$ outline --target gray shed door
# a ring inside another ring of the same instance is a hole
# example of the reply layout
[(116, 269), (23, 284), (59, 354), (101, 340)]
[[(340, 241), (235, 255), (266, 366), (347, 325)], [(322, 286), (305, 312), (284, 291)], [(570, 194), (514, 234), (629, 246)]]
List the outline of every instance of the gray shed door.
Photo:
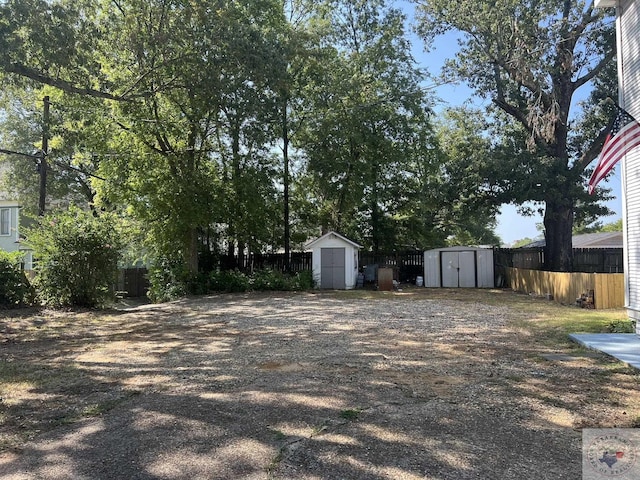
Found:
[(346, 289), (345, 276), (345, 248), (321, 248), (321, 289)]
[(464, 287), (471, 288), (476, 287), (476, 276), (475, 255), (475, 251), (455, 251), (453, 252), (442, 252), (441, 262), (442, 276), (442, 287)]

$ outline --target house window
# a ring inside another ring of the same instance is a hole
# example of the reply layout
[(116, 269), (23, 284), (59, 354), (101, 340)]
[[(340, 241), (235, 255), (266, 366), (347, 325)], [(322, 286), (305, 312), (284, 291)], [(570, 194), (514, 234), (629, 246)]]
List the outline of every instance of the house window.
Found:
[(6, 236), (10, 235), (11, 219), (11, 210), (8, 208), (2, 208), (0, 211), (0, 235)]

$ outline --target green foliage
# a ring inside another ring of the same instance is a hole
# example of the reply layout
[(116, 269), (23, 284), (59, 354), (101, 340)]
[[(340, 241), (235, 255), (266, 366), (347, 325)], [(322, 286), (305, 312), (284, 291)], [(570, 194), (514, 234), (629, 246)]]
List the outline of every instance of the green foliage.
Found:
[(599, 231), (602, 232), (622, 232), (623, 230), (622, 219), (617, 220), (617, 221), (606, 224), (601, 227)]
[(314, 284), (312, 272), (308, 271), (299, 272), (293, 275), (289, 275), (281, 272), (268, 269), (255, 271), (251, 278), (251, 286), (252, 290), (261, 291), (290, 291), (307, 290), (313, 288)]
[[(313, 282), (303, 274), (292, 278), (262, 272), (247, 281), (241, 274), (208, 278), (198, 275), (198, 253), (204, 249), (213, 254), (238, 251), (259, 252), (283, 246), (283, 236), (300, 246), (321, 227), (334, 229), (373, 249), (424, 248), (450, 242), (494, 243), (495, 205), (487, 203), (486, 190), (477, 191), (486, 176), (481, 166), (490, 137), (460, 138), (470, 142), (447, 151), (439, 145), (431, 124), (433, 97), (424, 90), (424, 74), (412, 58), (403, 11), (387, 0), (356, 0), (217, 2), (205, 1), (13, 0), (0, 6), (0, 63), (2, 107), (8, 112), (0, 118), (0, 143), (18, 151), (33, 152), (40, 146), (42, 94), (51, 95), (48, 197), (93, 205), (131, 218), (144, 242), (141, 249), (153, 264), (150, 296), (159, 301), (212, 290), (259, 288), (305, 288)], [(37, 204), (37, 176), (32, 159), (14, 157), (8, 180), (28, 210)]]
[(526, 237), (524, 238), (519, 240), (513, 243), (514, 244), (510, 247), (513, 248), (518, 248), (532, 243), (536, 240)]
[(178, 260), (171, 260), (167, 258), (161, 258), (149, 268), (149, 289), (147, 295), (151, 301), (159, 303), (178, 299), (188, 294), (189, 273), (186, 269), (184, 263)]
[(32, 304), (34, 300), (34, 290), (21, 267), (22, 255), (18, 252), (11, 253), (0, 250), (0, 308), (16, 308), (26, 306)]
[(204, 294), (212, 292), (240, 293), (250, 291), (294, 291), (307, 290), (315, 287), (312, 272), (305, 271), (290, 275), (269, 269), (259, 270), (250, 275), (244, 273), (238, 270), (218, 271), (213, 271), (209, 275), (199, 274), (195, 276), (189, 273), (179, 261), (170, 262), (166, 260), (151, 267), (149, 275), (150, 283), (149, 297), (152, 301), (159, 302), (174, 300), (189, 294)]
[(263, 269), (255, 272), (252, 276), (252, 289), (260, 291), (267, 291), (272, 290), (274, 291), (289, 290), (286, 277), (280, 272), (269, 269)]
[(621, 320), (615, 320), (610, 322), (607, 326), (605, 330), (606, 333), (636, 333), (635, 321), (627, 319), (623, 319)]
[(34, 255), (37, 260), (36, 276), (33, 282), (40, 298), (45, 304), (55, 306), (67, 306), (100, 307), (114, 299), (118, 262), (122, 245), (117, 219), (108, 213), (97, 216), (91, 212), (71, 206), (68, 211), (46, 216), (26, 232), (29, 245), (34, 249)]
[(312, 226), (322, 225), (324, 230), (337, 230), (375, 250), (394, 248), (397, 243), (410, 245), (432, 226), (423, 219), (433, 217), (433, 205), (428, 205), (433, 190), (428, 185), (439, 169), (430, 150), (434, 143), (429, 117), (428, 98), (421, 89), (422, 74), (415, 65), (404, 30), (404, 17), (401, 11), (389, 7), (389, 1), (322, 2), (332, 7), (326, 18), (328, 32), (326, 48), (321, 51), (322, 62), (305, 93), (305, 102), (309, 111), (302, 129), (294, 139), (294, 145), (305, 152), (306, 167), (294, 193), (294, 205), (304, 209), (302, 220)]
[(595, 233), (603, 233), (622, 232), (623, 227), (622, 224), (622, 219), (617, 220), (617, 221), (605, 224), (601, 222), (596, 222), (589, 225), (585, 225), (581, 223), (577, 223), (574, 227), (573, 231), (574, 235), (582, 234)]
[(227, 271), (215, 271), (210, 274), (210, 280), (209, 287), (212, 291), (235, 292), (247, 292), (250, 288), (250, 278), (245, 274), (237, 270), (231, 270)]
[(491, 185), (487, 185), (487, 180), (493, 177), (487, 172), (495, 154), (491, 139), (487, 133), (488, 123), (483, 113), (464, 107), (448, 110), (436, 122), (436, 132), (441, 152), (443, 178), (433, 193), (439, 207), (436, 226), (446, 240), (446, 245), (496, 245), (500, 243), (494, 232), (497, 224), (495, 217), (501, 202)]
[[(460, 49), (455, 58), (448, 61), (444, 73), (449, 81), (455, 79), (466, 82), (480, 97), (492, 99), (492, 105), (488, 112), (497, 124), (491, 139), (495, 150), (491, 167), (478, 177), (480, 190), (492, 194), (503, 202), (520, 204), (530, 201), (544, 203), (545, 213), (544, 219), (547, 250), (546, 269), (563, 271), (571, 268), (571, 231), (574, 218), (593, 218), (593, 214), (604, 210), (590, 207), (596, 203), (585, 191), (585, 175), (589, 164), (595, 159), (604, 139), (601, 128), (583, 136), (584, 142), (573, 142), (577, 123), (569, 120), (586, 105), (571, 101), (576, 91), (588, 83), (607, 77), (607, 70), (613, 65), (615, 32), (611, 9), (596, 9), (588, 2), (559, 2), (552, 0), (529, 2), (511, 0), (489, 3), (484, 0), (469, 0), (452, 6), (451, 0), (429, 0), (418, 5), (418, 29), (429, 46), (436, 36), (448, 31), (456, 31), (460, 40)], [(609, 95), (615, 97), (615, 83), (608, 83)]]
[(340, 413), (340, 417), (347, 420), (352, 421), (356, 421), (359, 419), (360, 415), (362, 412), (362, 410), (358, 408), (354, 409), (346, 409), (341, 411)]
[(309, 270), (305, 270), (297, 273), (293, 276), (294, 281), (293, 283), (294, 287), (293, 290), (301, 290), (299, 291), (309, 290), (315, 287), (316, 283), (313, 276), (313, 272)]

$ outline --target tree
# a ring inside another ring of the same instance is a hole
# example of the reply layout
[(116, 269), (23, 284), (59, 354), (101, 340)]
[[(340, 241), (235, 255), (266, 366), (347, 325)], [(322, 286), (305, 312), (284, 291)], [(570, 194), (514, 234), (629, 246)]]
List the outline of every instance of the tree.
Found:
[(2, 188), (21, 202), (25, 217), (38, 214), (40, 193), (39, 180), (41, 166), (40, 155), (44, 128), (43, 119), (43, 97), (48, 96), (53, 103), (48, 124), (47, 182), (46, 187), (47, 209), (69, 204), (92, 205), (95, 192), (91, 185), (91, 176), (95, 173), (97, 166), (90, 152), (96, 152), (106, 136), (103, 132), (108, 129), (108, 120), (105, 116), (101, 101), (89, 98), (81, 102), (78, 96), (69, 96), (58, 90), (50, 88), (19, 89), (9, 86), (0, 95), (0, 108), (4, 122), (0, 122), (0, 145), (6, 150), (22, 153), (0, 156), (0, 164), (4, 164), (6, 173)]
[(517, 0), (502, 0), (495, 2), (476, 0), (455, 3), (445, 0), (432, 0), (418, 3), (420, 31), (427, 44), (438, 34), (454, 29), (462, 33), (461, 49), (455, 60), (448, 63), (447, 72), (457, 78), (468, 82), (480, 95), (491, 99), (493, 105), (521, 127), (526, 134), (531, 155), (527, 162), (522, 162), (539, 181), (539, 192), (529, 199), (544, 202), (544, 222), (547, 251), (545, 268), (560, 271), (571, 270), (572, 257), (571, 236), (576, 204), (587, 199), (584, 190), (584, 169), (595, 158), (604, 139), (603, 132), (593, 138), (591, 145), (578, 151), (572, 149), (570, 144), (573, 97), (576, 91), (599, 76), (613, 60), (613, 23), (610, 11), (594, 10), (592, 2), (577, 0), (524, 2)]
[(314, 191), (319, 223), (325, 232), (330, 229), (338, 230), (362, 242), (374, 250), (390, 248), (395, 245), (399, 209), (404, 197), (398, 197), (403, 185), (410, 179), (407, 173), (408, 166), (419, 157), (425, 158), (430, 144), (429, 110), (420, 83), (422, 76), (415, 66), (404, 32), (404, 16), (396, 9), (388, 8), (384, 1), (326, 2), (331, 8), (328, 18), (330, 33), (325, 39), (323, 67), (307, 97), (312, 115), (308, 118), (297, 144), (306, 153), (308, 173), (311, 177), (310, 186)]
[(443, 152), (442, 168), (443, 172), (441, 183), (437, 190), (440, 208), (439, 217), (439, 227), (444, 233), (449, 245), (498, 245), (500, 241), (494, 232), (497, 225), (496, 215), (502, 200), (496, 196), (491, 180), (490, 171), (497, 159), (502, 160), (498, 152), (500, 146), (495, 144), (490, 133), (491, 125), (480, 111), (463, 108), (446, 110), (439, 120), (437, 128), (439, 145)]
[[(122, 204), (143, 223), (155, 254), (180, 258), (193, 274), (197, 271), (199, 231), (223, 219), (224, 209), (217, 208), (216, 203), (221, 197), (221, 181), (216, 160), (222, 157), (221, 144), (232, 149), (238, 144), (233, 160), (237, 166), (242, 157), (257, 161), (254, 147), (264, 150), (268, 141), (255, 137), (264, 118), (264, 92), (271, 74), (272, 55), (264, 38), (282, 19), (282, 6), (275, 1), (265, 0), (243, 5), (233, 2), (169, 2), (161, 0), (124, 0), (120, 2), (57, 1), (11, 0), (0, 6), (1, 43), (0, 66), (4, 74), (3, 82), (21, 88), (48, 85), (70, 94), (100, 101), (103, 116), (109, 119), (106, 138), (93, 160), (99, 159), (98, 172), (90, 172), (109, 181), (92, 183), (102, 208)], [(85, 125), (77, 131), (67, 130), (64, 145), (71, 147), (69, 139), (82, 131), (92, 134), (96, 144), (99, 136)], [(265, 224), (254, 216), (244, 224)], [(250, 129), (253, 143), (240, 144), (241, 138), (249, 138)], [(248, 185), (242, 195), (243, 202), (253, 189)], [(245, 179), (257, 179), (253, 171), (246, 171)], [(267, 172), (267, 181), (261, 176), (263, 184), (271, 182), (272, 172)], [(238, 187), (241, 181), (237, 175), (232, 179)], [(67, 111), (71, 118), (77, 118), (77, 113)], [(229, 197), (227, 205), (234, 205), (234, 199)]]
[(284, 271), (290, 271), (291, 229), (292, 218), (291, 211), (292, 163), (292, 153), (295, 149), (293, 140), (305, 122), (308, 104), (303, 100), (306, 87), (314, 82), (314, 76), (318, 72), (322, 54), (319, 43), (324, 29), (315, 20), (326, 6), (305, 0), (289, 0), (284, 2), (284, 10), (287, 20), (278, 40), (278, 54), (274, 61), (279, 73), (275, 78), (273, 89), (275, 96), (275, 114), (272, 125), (282, 153), (283, 241), (285, 258)]
[(574, 228), (574, 234), (600, 233), (619, 232), (623, 231), (622, 219), (605, 224), (601, 222), (596, 222), (590, 225), (576, 225)]

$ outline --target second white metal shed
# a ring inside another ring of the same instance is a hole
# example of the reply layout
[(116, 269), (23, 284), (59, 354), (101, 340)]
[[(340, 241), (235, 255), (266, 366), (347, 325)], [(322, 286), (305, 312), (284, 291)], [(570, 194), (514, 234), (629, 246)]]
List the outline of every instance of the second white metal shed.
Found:
[(491, 288), (495, 287), (493, 249), (477, 247), (457, 246), (426, 251), (424, 255), (424, 287), (473, 288)]

